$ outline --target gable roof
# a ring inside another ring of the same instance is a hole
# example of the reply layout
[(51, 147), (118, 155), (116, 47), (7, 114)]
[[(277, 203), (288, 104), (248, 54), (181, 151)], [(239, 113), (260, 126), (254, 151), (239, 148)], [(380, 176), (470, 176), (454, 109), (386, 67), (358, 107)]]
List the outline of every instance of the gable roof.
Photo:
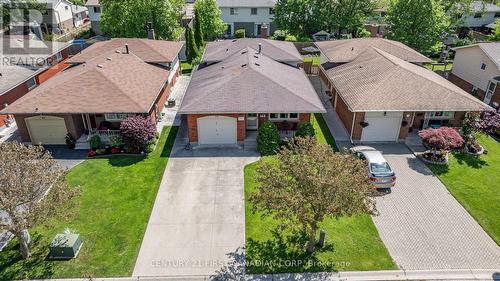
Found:
[(484, 12), (482, 11), (489, 12), (500, 12), (500, 7), (494, 4), (481, 1), (472, 1), (471, 3), (471, 7), (472, 11), (477, 12)]
[(218, 7), (270, 7), (274, 7), (277, 1), (278, 0), (217, 0)]
[(488, 43), (480, 43), (464, 46), (454, 48), (454, 50), (456, 50), (473, 47), (479, 47), (479, 49), (483, 51), (494, 63), (498, 68), (500, 71), (500, 42), (492, 42)]
[(405, 61), (377, 48), (372, 48), (366, 50), (353, 61), (325, 71), (334, 85), (338, 93), (353, 112), (373, 111), (478, 111), (488, 106), (434, 72), (427, 69)]
[(366, 50), (372, 47), (375, 47), (403, 60), (415, 63), (421, 63), (432, 62), (431, 60), (423, 55), (402, 43), (395, 41), (382, 38), (357, 38), (353, 39), (337, 40), (329, 41), (315, 42), (316, 45), (331, 63), (343, 63), (352, 61), (358, 57), (362, 53)]
[(240, 38), (242, 39), (225, 40), (208, 43), (205, 50), (202, 60), (202, 62), (211, 63), (221, 61), (237, 53), (246, 48), (251, 48), (255, 50), (259, 49), (259, 43), (262, 44), (262, 53), (266, 56), (280, 62), (291, 63), (298, 63), (304, 60), (293, 44), (294, 43), (281, 41), (257, 38)]
[(20, 114), (28, 113), (37, 114), (70, 113), (74, 114), (83, 113), (148, 113), (168, 79), (169, 70), (146, 63), (133, 53), (125, 54), (114, 52), (107, 54), (107, 57), (100, 56), (85, 63), (71, 67), (53, 77), (28, 93), (5, 109), (1, 113)]
[(83, 52), (67, 60), (67, 63), (83, 63), (96, 57), (101, 56), (107, 53), (112, 53), (117, 51), (124, 52), (126, 51), (125, 45), (128, 44), (129, 48), (129, 52), (133, 53), (146, 63), (168, 63), (172, 62), (177, 58), (182, 47), (182, 43), (169, 41), (134, 38), (116, 38), (110, 40), (97, 42), (82, 51)]
[(295, 112), (299, 113), (326, 112), (324, 107), (311, 83), (300, 69), (277, 62), (251, 48), (246, 48), (234, 54), (222, 62), (205, 67), (194, 72), (179, 111), (184, 114), (191, 113), (281, 113)]
[(99, 0), (88, 0), (85, 4), (85, 6), (100, 6), (100, 4)]
[(0, 64), (0, 96), (9, 90), (26, 81), (32, 77), (37, 73), (36, 69), (30, 67), (19, 65), (6, 65)]

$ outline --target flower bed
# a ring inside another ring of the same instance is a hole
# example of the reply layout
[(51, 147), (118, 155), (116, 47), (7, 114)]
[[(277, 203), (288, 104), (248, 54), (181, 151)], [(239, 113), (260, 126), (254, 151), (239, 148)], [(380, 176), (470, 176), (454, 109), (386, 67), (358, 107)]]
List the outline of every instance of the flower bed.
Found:
[(448, 163), (448, 152), (434, 152), (429, 150), (418, 156), (423, 161), (427, 163), (434, 164), (443, 165), (447, 165)]

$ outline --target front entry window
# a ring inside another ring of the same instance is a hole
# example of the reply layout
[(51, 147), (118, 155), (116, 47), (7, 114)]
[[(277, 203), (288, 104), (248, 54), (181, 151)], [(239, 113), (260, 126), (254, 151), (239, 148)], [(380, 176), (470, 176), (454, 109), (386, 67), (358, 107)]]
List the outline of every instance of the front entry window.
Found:
[(269, 119), (272, 121), (276, 121), (291, 120), (297, 120), (299, 116), (299, 114), (297, 113), (270, 113), (269, 115)]
[(494, 93), (495, 93), (496, 87), (497, 85), (498, 84), (493, 81), (490, 81), (488, 86), (486, 94), (485, 93), (484, 103), (488, 104), (490, 103)]

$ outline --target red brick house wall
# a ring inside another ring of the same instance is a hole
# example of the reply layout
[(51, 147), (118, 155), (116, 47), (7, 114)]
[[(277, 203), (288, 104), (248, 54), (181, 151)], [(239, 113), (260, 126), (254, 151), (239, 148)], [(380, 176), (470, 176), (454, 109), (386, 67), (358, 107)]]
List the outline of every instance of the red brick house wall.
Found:
[[(364, 112), (356, 112), (354, 123), (354, 128), (352, 128), (353, 123), (353, 119), (354, 113), (350, 111), (345, 103), (341, 97), (337, 94), (336, 111), (348, 133), (350, 134), (352, 129), (352, 138), (356, 140), (361, 139), (362, 131), (363, 129), (360, 123), (364, 121)], [(335, 103), (335, 99), (333, 99), (331, 103)]]
[[(11, 104), (18, 99), (25, 95), (29, 91), (27, 86), (26, 83), (23, 83), (9, 91), (1, 95), (0, 96), (0, 110), (2, 110), (5, 108), (5, 104)], [(8, 115), (0, 115), (0, 127), (4, 126), (6, 124), (7, 116)]]
[(158, 120), (159, 116), (165, 105), (170, 94), (171, 90), (174, 86), (177, 79), (180, 74), (180, 67), (179, 67), (176, 72), (171, 81), (165, 87), (162, 92), (158, 97), (154, 107), (153, 107), (151, 113), (150, 111), (150, 115), (155, 123)]
[[(81, 136), (84, 132), (84, 128), (83, 121), (81, 115), (61, 114), (47, 114), (47, 116), (54, 116), (64, 118), (67, 130), (73, 137), (77, 138)], [(23, 142), (31, 142), (31, 141), (25, 118), (36, 116), (39, 114), (29, 114), (21, 115), (17, 114), (15, 117), (19, 133)]]

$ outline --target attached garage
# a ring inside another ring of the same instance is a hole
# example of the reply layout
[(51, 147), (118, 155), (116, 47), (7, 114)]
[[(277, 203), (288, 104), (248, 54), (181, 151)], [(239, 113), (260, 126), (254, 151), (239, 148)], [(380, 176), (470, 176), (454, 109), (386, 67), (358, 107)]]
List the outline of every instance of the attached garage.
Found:
[(202, 117), (197, 119), (198, 136), (198, 143), (202, 145), (237, 144), (237, 119), (232, 117), (222, 116), (208, 116), (206, 117)]
[(364, 122), (369, 124), (365, 127), (364, 127), (362, 132), (361, 141), (364, 142), (393, 142), (398, 140), (399, 133), (403, 116), (403, 112), (366, 112)]
[(65, 144), (65, 137), (67, 134), (67, 130), (64, 118), (57, 117), (53, 116), (35, 116), (33, 117), (25, 118), (26, 125), (30, 135), (31, 140), (33, 144), (44, 144), (48, 145), (53, 144)]

